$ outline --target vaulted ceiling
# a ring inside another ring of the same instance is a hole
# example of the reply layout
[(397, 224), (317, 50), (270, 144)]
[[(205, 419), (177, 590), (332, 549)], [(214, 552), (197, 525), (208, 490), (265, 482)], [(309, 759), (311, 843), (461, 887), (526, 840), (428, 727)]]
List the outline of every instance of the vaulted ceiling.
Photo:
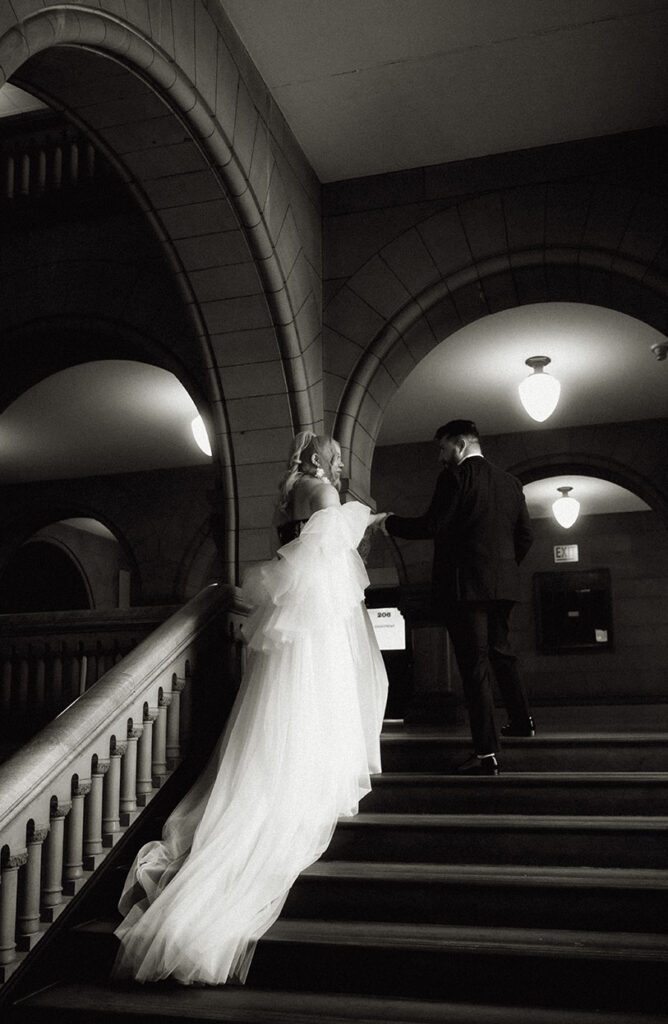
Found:
[[(665, 41), (668, 37), (668, 3), (657, 0), (566, 0), (550, 4), (527, 0), (270, 0), (220, 0), (322, 183), (666, 124), (668, 76), (665, 72)], [(506, 311), (469, 326), (448, 340), (448, 351), (436, 349), (407, 379), (387, 411), (379, 443), (406, 442), (431, 437), (433, 421), (428, 412), (450, 392), (468, 406), (467, 394), (487, 394), (480, 428), (489, 433), (528, 429), (516, 401), (516, 384), (526, 372), (518, 339), (532, 339), (536, 355), (549, 337), (554, 373), (562, 379), (563, 397), (555, 426), (668, 415), (668, 362), (657, 363), (649, 349), (661, 336), (631, 318), (603, 309), (553, 304)], [(123, 403), (122, 423), (110, 424), (108, 414), (89, 420), (86, 440), (80, 444), (80, 473), (89, 473), (91, 445), (107, 446), (116, 429), (124, 451), (123, 469), (196, 463), (204, 458), (187, 435), (192, 404), (174, 379), (172, 399), (164, 402), (165, 430), (156, 429), (145, 407), (135, 414)], [(55, 430), (72, 430), (67, 418), (48, 412), (54, 381), (25, 396), (4, 414), (13, 431), (24, 431), (25, 461), (5, 468), (13, 479), (54, 473), (49, 454)], [(80, 369), (87, 403), (128, 389), (120, 362), (106, 377), (98, 365)], [(35, 101), (10, 85), (0, 88), (0, 116), (36, 107)], [(72, 388), (74, 371), (64, 371), (59, 383)], [(164, 370), (155, 388), (170, 388)]]

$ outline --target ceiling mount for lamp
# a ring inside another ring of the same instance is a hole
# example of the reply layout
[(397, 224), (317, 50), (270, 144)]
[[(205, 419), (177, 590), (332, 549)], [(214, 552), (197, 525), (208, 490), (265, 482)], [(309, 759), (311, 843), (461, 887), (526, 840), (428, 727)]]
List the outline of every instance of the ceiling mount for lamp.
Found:
[(573, 488), (570, 486), (561, 486), (556, 489), (561, 493), (561, 497), (555, 500), (552, 506), (553, 515), (557, 522), (564, 528), (570, 528), (578, 518), (580, 509), (580, 504), (576, 499), (569, 496)]
[(660, 342), (651, 346), (651, 350), (654, 354), (658, 362), (666, 360), (668, 353), (668, 342)]
[(525, 363), (533, 370), (532, 374), (521, 382), (519, 386), (520, 399), (527, 413), (536, 421), (542, 422), (550, 416), (558, 403), (560, 392), (560, 382), (550, 374), (545, 372), (545, 367), (550, 364), (551, 360), (548, 356), (534, 356), (526, 359)]

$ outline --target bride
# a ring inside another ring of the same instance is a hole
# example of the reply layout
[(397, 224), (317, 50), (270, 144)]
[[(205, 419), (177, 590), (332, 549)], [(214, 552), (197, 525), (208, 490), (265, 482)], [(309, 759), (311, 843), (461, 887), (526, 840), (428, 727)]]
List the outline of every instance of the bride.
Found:
[(387, 693), (386, 673), (362, 599), (368, 578), (357, 548), (366, 530), (382, 519), (358, 502), (340, 503), (338, 492), (343, 465), (339, 446), (333, 439), (306, 432), (296, 436), (288, 468), (280, 486), (281, 543), (277, 558), (252, 569), (244, 582), (244, 595), (255, 608), (249, 622), (247, 668), (229, 720), (204, 772), (168, 818), (160, 840), (144, 845), (130, 870), (118, 908), (125, 917), (115, 933), (121, 941), (112, 976), (144, 982), (170, 978), (184, 984), (218, 984), (245, 981), (258, 938), (275, 922), (298, 875), (326, 850), (339, 817), (355, 815), (360, 800), (370, 789), (370, 774), (381, 771), (379, 737)]

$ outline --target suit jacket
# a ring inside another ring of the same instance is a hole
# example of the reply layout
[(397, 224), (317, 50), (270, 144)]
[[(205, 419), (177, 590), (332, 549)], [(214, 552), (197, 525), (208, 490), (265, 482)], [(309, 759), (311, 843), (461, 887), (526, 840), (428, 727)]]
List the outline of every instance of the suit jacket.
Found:
[(457, 601), (519, 600), (519, 564), (531, 546), (533, 533), (521, 485), (518, 479), (493, 465), (481, 456), (470, 456), (457, 467), (444, 469), (438, 479), (432, 502), (424, 515), (412, 519), (390, 515), (385, 522), (387, 533), (403, 539), (434, 539), (433, 581), (435, 599), (439, 604)]

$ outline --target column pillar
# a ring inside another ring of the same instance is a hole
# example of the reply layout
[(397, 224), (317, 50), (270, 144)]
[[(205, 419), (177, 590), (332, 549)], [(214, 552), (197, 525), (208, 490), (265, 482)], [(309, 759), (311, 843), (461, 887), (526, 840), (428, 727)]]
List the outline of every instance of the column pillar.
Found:
[(67, 896), (75, 895), (86, 881), (83, 865), (84, 857), (84, 807), (85, 797), (91, 792), (92, 782), (89, 780), (72, 785), (72, 804), (70, 813), (67, 819), (65, 833), (64, 878), (63, 891)]
[(0, 887), (0, 982), (5, 982), (16, 967), (16, 947), (15, 938), (18, 888), (18, 871), (20, 867), (27, 863), (28, 855), (26, 850), (18, 854), (9, 856), (2, 865)]
[(166, 741), (166, 756), (167, 766), (171, 771), (179, 764), (180, 755), (181, 694), (185, 687), (186, 682), (185, 678), (174, 676), (172, 683), (171, 701), (167, 710)]
[(138, 741), (142, 733), (142, 727), (128, 729), (126, 752), (121, 765), (120, 810), (120, 822), (122, 827), (128, 827), (137, 815), (137, 779)]
[(44, 873), (42, 889), (42, 906), (41, 921), (52, 923), (59, 915), (65, 905), (63, 901), (63, 866), (65, 818), (71, 808), (71, 803), (61, 805), (56, 803), (51, 807), (50, 818), (50, 827), (44, 848)]
[(103, 803), (102, 824), (103, 846), (108, 848), (113, 846), (120, 837), (121, 832), (120, 819), (120, 796), (121, 760), (127, 748), (127, 744), (113, 741), (110, 753), (110, 767), (105, 779), (103, 790)]
[(171, 700), (171, 694), (164, 693), (159, 697), (158, 715), (154, 726), (152, 772), (153, 786), (160, 789), (168, 774), (166, 758), (166, 739), (167, 713)]
[(153, 708), (146, 711), (143, 718), (143, 730), (138, 742), (137, 786), (137, 802), (140, 807), (146, 806), (153, 792), (153, 784), (151, 768), (152, 762), (153, 734), (154, 723), (158, 715), (157, 709)]
[(36, 658), (34, 700), (36, 713), (40, 718), (45, 715), (46, 707), (46, 667), (44, 654), (39, 654)]
[(48, 827), (35, 827), (28, 836), (27, 849), (27, 862), (23, 874), (22, 883), (19, 887), (17, 925), (17, 950), (22, 951), (30, 951), (44, 932), (40, 925), (41, 874), (43, 845), (49, 831)]
[(85, 803), (84, 822), (84, 868), (88, 871), (94, 871), (104, 858), (105, 852), (103, 847), (102, 832), (103, 787), (104, 777), (110, 766), (110, 761), (98, 761), (93, 770), (91, 778), (91, 791)]
[(6, 655), (3, 660), (2, 667), (2, 677), (0, 693), (0, 720), (4, 723), (8, 722), (11, 714), (12, 696), (12, 684), (13, 668), (11, 655)]

